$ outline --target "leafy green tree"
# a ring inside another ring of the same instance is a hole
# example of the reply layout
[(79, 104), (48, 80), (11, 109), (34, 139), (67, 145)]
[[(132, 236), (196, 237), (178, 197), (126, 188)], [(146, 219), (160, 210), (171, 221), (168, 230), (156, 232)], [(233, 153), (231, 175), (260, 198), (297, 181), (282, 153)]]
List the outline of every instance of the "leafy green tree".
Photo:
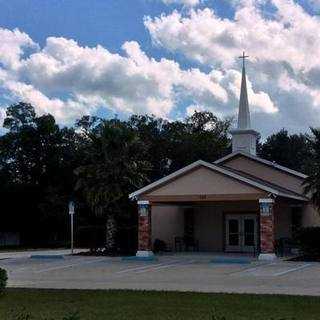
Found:
[(104, 216), (106, 219), (106, 250), (111, 253), (116, 250), (116, 242), (115, 240), (117, 216), (123, 212), (121, 210), (123, 203), (128, 202), (128, 194), (133, 191), (143, 186), (147, 180), (147, 174), (150, 167), (149, 163), (145, 160), (146, 150), (143, 142), (134, 130), (128, 126), (126, 122), (122, 122), (117, 119), (94, 121), (95, 125), (88, 118), (77, 123), (82, 127), (85, 122), (85, 126), (83, 133), (87, 141), (86, 163), (75, 170), (77, 178), (76, 190), (81, 190), (87, 202), (97, 216)]
[(310, 155), (310, 149), (307, 136), (304, 134), (294, 134), (290, 135), (287, 130), (283, 129), (276, 133), (269, 136), (265, 142), (261, 144), (258, 152), (259, 156), (267, 160), (274, 161), (279, 164), (289, 168), (295, 170), (302, 172), (306, 172), (307, 168), (307, 160)]
[(205, 161), (212, 162), (225, 155), (230, 152), (231, 141), (229, 137), (230, 119), (222, 120), (218, 119), (215, 115), (210, 112), (195, 112), (192, 116), (188, 117), (184, 122), (179, 121), (169, 122), (164, 125), (164, 138), (167, 144), (167, 152), (170, 163), (170, 172), (177, 170), (191, 163), (200, 159)]
[(168, 163), (169, 163), (167, 146), (167, 142), (164, 135), (164, 127), (167, 123), (167, 121), (153, 116), (143, 115), (132, 115), (128, 121), (128, 125), (138, 134), (140, 138), (144, 143), (146, 150), (145, 154), (145, 158), (151, 165), (151, 169), (148, 173), (148, 177), (150, 181), (155, 181), (168, 174), (169, 168)]
[(6, 117), (3, 124), (3, 127), (11, 131), (12, 132), (18, 132), (21, 128), (32, 127), (33, 127), (35, 119), (36, 119), (36, 114), (34, 108), (31, 104), (23, 102), (19, 102), (19, 103), (9, 106), (6, 111)]
[(311, 172), (309, 176), (306, 180), (304, 184), (305, 188), (305, 193), (311, 196), (311, 198), (315, 206), (320, 210), (320, 129), (311, 128), (312, 135), (308, 135), (308, 141), (310, 145), (311, 150), (310, 165)]
[(183, 121), (179, 120), (171, 122), (152, 116), (133, 116), (129, 119), (129, 123), (132, 128), (137, 131), (140, 137), (144, 142), (147, 149), (147, 159), (152, 165), (152, 170), (149, 177), (152, 182), (164, 176), (189, 164), (200, 159), (210, 162), (214, 161), (226, 154), (230, 151), (230, 141), (228, 133), (231, 121), (230, 119), (220, 120), (210, 112), (195, 112), (192, 116), (188, 117)]
[[(73, 171), (74, 167), (79, 166), (78, 160), (82, 158), (78, 150), (78, 136), (73, 129), (61, 128), (57, 125), (53, 116), (49, 114), (37, 116), (32, 105), (21, 102), (10, 106), (7, 110), (7, 116), (4, 121), (4, 127), (9, 131), (0, 138), (0, 156), (1, 174), (6, 182), (6, 187), (1, 190), (6, 194), (10, 194), (12, 198), (22, 199), (21, 195), (29, 195), (23, 198), (26, 202), (23, 209), (24, 213), (19, 220), (27, 232), (32, 235), (32, 222), (39, 227), (38, 242), (41, 238), (41, 231), (46, 238), (50, 233), (63, 234), (66, 226), (65, 220), (68, 200), (72, 192), (74, 181)], [(22, 211), (18, 207), (16, 211)]]

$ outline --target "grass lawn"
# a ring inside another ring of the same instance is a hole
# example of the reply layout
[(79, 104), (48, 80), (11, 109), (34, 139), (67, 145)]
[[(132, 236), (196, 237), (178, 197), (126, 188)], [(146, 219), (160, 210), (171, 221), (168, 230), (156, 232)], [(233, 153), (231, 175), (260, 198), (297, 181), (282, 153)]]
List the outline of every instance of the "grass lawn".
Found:
[[(116, 291), (55, 290), (15, 289), (8, 289), (5, 294), (0, 296), (0, 320), (19, 319), (16, 315), (23, 311), (31, 315), (30, 320), (41, 320), (46, 319), (63, 320), (65, 315), (77, 311), (81, 320), (87, 320), (140, 319), (169, 319), (173, 320), (180, 319), (203, 319), (221, 319), (222, 314), (228, 319), (264, 319), (268, 320), (275, 319), (309, 319), (320, 319), (320, 297), (306, 297), (254, 295), (218, 294), (184, 293), (170, 292)], [(213, 317), (213, 309), (217, 310), (218, 317)]]

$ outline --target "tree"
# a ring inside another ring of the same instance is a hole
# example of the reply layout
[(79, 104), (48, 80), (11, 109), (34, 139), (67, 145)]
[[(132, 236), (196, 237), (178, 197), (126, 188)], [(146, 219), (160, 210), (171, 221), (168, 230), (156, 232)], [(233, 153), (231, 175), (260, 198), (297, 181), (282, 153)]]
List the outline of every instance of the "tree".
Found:
[(289, 168), (295, 170), (302, 172), (306, 172), (307, 168), (307, 160), (310, 155), (310, 150), (308, 140), (306, 134), (295, 134), (289, 135), (287, 130), (283, 129), (282, 130), (268, 137), (266, 141), (261, 145), (258, 152), (261, 157), (267, 160), (274, 161), (279, 164)]
[(192, 116), (188, 117), (183, 121), (179, 120), (171, 122), (152, 116), (132, 116), (129, 120), (129, 125), (137, 132), (147, 148), (147, 159), (152, 165), (152, 170), (149, 177), (152, 182), (195, 161), (202, 159), (211, 163), (229, 152), (230, 148), (230, 140), (228, 136), (228, 131), (231, 123), (230, 119), (220, 120), (210, 112), (195, 112)]
[(167, 156), (170, 162), (170, 172), (177, 170), (191, 163), (200, 159), (209, 162), (213, 162), (230, 152), (230, 148), (231, 142), (229, 138), (229, 130), (231, 123), (231, 119), (222, 120), (218, 119), (215, 115), (210, 112), (196, 112), (191, 116), (186, 118), (184, 122), (178, 121), (164, 123), (164, 136), (167, 146), (166, 148)]
[(145, 159), (151, 164), (151, 169), (148, 173), (148, 177), (150, 181), (154, 181), (159, 179), (168, 174), (169, 167), (168, 162), (167, 142), (164, 135), (164, 127), (167, 123), (167, 121), (153, 116), (143, 115), (133, 115), (128, 119), (128, 124), (139, 136), (141, 140), (143, 140), (146, 151), (145, 154)]
[(312, 135), (308, 137), (308, 141), (310, 145), (311, 151), (311, 160), (310, 164), (311, 168), (311, 173), (304, 183), (305, 189), (305, 193), (311, 196), (311, 199), (315, 206), (320, 210), (320, 129), (311, 128)]
[[(122, 122), (116, 119), (108, 120), (101, 120), (95, 121), (95, 125), (86, 126), (83, 133), (87, 141), (86, 163), (75, 170), (77, 178), (76, 189), (82, 191), (87, 202), (90, 206), (95, 214), (106, 218), (106, 251), (112, 254), (115, 250), (115, 244), (116, 220), (124, 203), (128, 202), (128, 194), (133, 191), (143, 186), (147, 180), (147, 173), (150, 168), (149, 164), (145, 159), (145, 148), (143, 142), (132, 128), (130, 128), (126, 122)], [(82, 127), (83, 121), (78, 122)], [(84, 123), (93, 123), (87, 121)]]
[[(9, 205), (16, 208), (15, 212), (19, 217), (24, 233), (28, 233), (28, 238), (37, 236), (37, 241), (49, 241), (49, 237), (56, 239), (56, 234), (60, 234), (62, 239), (65, 235), (67, 212), (67, 204), (73, 189), (74, 180), (73, 167), (79, 166), (78, 160), (82, 158), (78, 148), (78, 136), (72, 128), (61, 128), (57, 125), (53, 116), (49, 114), (37, 116), (32, 105), (21, 102), (11, 105), (7, 110), (7, 116), (4, 121), (4, 127), (9, 131), (4, 135), (0, 137), (0, 174), (5, 180), (5, 185), (1, 191)], [(9, 199), (20, 199), (10, 204)], [(38, 232), (33, 232), (37, 226)]]
[(19, 102), (8, 107), (6, 113), (6, 117), (4, 120), (3, 127), (11, 131), (12, 132), (18, 132), (21, 128), (26, 127), (32, 127), (36, 118), (36, 114), (34, 108), (31, 104), (23, 102)]

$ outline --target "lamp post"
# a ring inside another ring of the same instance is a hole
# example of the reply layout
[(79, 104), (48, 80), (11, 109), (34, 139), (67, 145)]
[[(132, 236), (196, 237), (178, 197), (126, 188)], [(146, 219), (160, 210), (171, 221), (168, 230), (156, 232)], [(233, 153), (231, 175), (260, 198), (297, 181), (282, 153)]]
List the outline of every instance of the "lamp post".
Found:
[(73, 254), (74, 250), (74, 214), (75, 212), (74, 207), (74, 203), (75, 202), (71, 201), (69, 203), (69, 213), (71, 221), (71, 254)]

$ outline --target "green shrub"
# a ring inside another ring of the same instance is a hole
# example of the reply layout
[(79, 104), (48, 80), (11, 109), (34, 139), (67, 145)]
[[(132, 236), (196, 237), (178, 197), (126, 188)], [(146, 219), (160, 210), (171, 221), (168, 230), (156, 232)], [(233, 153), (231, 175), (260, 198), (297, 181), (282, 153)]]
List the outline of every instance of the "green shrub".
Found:
[(94, 252), (95, 251), (99, 248), (103, 248), (105, 245), (105, 227), (103, 226), (96, 226), (92, 225), (94, 226), (89, 226), (81, 227), (78, 229), (77, 238), (77, 244), (79, 247), (83, 247), (90, 248), (90, 251)]
[(320, 258), (320, 227), (308, 227), (306, 228), (302, 228), (298, 236), (298, 241), (300, 248), (304, 255), (309, 257), (312, 258)]
[(0, 292), (1, 292), (5, 289), (7, 282), (7, 274), (6, 270), (0, 268)]

